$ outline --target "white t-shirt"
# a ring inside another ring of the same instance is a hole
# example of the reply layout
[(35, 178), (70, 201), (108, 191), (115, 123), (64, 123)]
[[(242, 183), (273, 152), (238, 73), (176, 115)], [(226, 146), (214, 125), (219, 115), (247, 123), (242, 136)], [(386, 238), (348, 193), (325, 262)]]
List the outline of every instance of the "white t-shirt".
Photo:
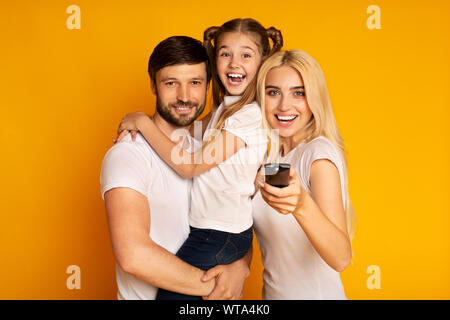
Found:
[[(225, 121), (223, 129), (231, 133), (244, 141), (247, 145), (222, 163), (198, 176), (194, 177), (191, 193), (190, 225), (197, 228), (210, 229), (233, 233), (241, 233), (252, 226), (252, 205), (250, 197), (254, 192), (254, 181), (258, 170), (263, 161), (267, 148), (267, 136), (262, 126), (262, 114), (258, 104), (254, 102), (243, 107)], [(214, 129), (220, 115), (226, 107), (238, 101), (242, 97), (236, 96), (225, 96), (224, 101), (215, 111), (205, 132), (207, 137), (210, 129)]]
[[(100, 179), (102, 198), (107, 190), (119, 187), (126, 187), (137, 191), (147, 197), (149, 203), (151, 220), (149, 236), (157, 243), (172, 253), (176, 253), (187, 238), (189, 231), (189, 225), (188, 216), (189, 212), (191, 180), (182, 178), (166, 164), (150, 146), (139, 133), (135, 142), (131, 141), (131, 136), (127, 135), (123, 140), (112, 147), (105, 156), (103, 161)], [(123, 271), (120, 267), (116, 264), (116, 276), (118, 288), (118, 299), (129, 299), (133, 300), (142, 299), (155, 299), (158, 288)]]
[[(263, 299), (273, 300), (284, 299), (298, 300), (303, 299), (346, 299), (344, 290), (339, 273), (333, 269), (321, 258), (312, 245), (301, 227), (292, 215), (282, 215), (269, 206), (262, 198), (260, 192), (253, 198), (253, 206), (254, 228), (262, 254), (262, 259), (264, 267), (263, 278), (264, 282)], [(334, 163), (338, 169), (340, 177), (342, 190), (342, 197), (345, 205), (345, 192), (343, 164), (336, 147), (325, 137), (319, 137), (307, 143), (301, 143), (287, 155), (281, 158), (280, 162), (289, 163), (299, 174), (303, 188), (310, 194), (310, 166), (316, 159), (328, 159)]]

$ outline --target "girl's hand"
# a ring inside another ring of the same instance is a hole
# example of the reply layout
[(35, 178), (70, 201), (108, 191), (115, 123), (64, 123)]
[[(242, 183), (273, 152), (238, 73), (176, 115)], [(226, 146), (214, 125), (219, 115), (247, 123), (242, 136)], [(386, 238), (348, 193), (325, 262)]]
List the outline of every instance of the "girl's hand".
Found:
[(265, 182), (260, 184), (261, 188), (260, 190), (262, 197), (266, 202), (270, 206), (277, 211), (282, 214), (289, 214), (293, 213), (295, 209), (301, 207), (306, 193), (302, 187), (299, 176), (292, 167), (289, 174), (289, 186), (282, 188), (274, 187)]
[(131, 133), (132, 139), (132, 141), (136, 141), (136, 139), (137, 131), (134, 131), (124, 130), (118, 134), (118, 138), (117, 136), (113, 141), (115, 143), (119, 142), (120, 141), (129, 133)]
[(132, 137), (132, 141), (136, 140), (137, 131), (139, 131), (143, 121), (147, 121), (151, 119), (143, 112), (137, 112), (131, 113), (126, 115), (122, 120), (119, 126), (118, 131), (118, 137), (112, 141), (115, 143), (121, 141), (127, 134), (131, 132)]

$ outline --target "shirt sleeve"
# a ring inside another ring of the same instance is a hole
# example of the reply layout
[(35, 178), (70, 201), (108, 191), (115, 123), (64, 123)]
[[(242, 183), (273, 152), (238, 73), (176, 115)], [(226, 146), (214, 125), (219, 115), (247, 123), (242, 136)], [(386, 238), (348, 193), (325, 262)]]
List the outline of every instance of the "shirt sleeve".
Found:
[(236, 136), (245, 142), (247, 146), (248, 146), (254, 143), (256, 138), (259, 136), (259, 130), (262, 130), (262, 116), (260, 108), (257, 104), (253, 103), (243, 107), (243, 108), (233, 114), (232, 116), (225, 120), (223, 129)]
[(312, 141), (306, 146), (303, 152), (299, 166), (298, 170), (302, 184), (310, 190), (311, 186), (310, 179), (310, 171), (312, 163), (317, 160), (321, 159), (325, 159), (331, 161), (335, 165), (338, 170), (340, 178), (341, 184), (341, 188), (344, 204), (345, 202), (345, 189), (344, 170), (342, 160), (337, 149), (331, 142), (326, 139), (321, 138)]
[(149, 183), (150, 179), (146, 179), (151, 170), (151, 162), (144, 157), (137, 142), (121, 142), (112, 147), (107, 153), (103, 160), (100, 177), (101, 191), (102, 198), (104, 199), (104, 194), (109, 190), (120, 187), (127, 187), (137, 191), (147, 197), (147, 191), (149, 187)]

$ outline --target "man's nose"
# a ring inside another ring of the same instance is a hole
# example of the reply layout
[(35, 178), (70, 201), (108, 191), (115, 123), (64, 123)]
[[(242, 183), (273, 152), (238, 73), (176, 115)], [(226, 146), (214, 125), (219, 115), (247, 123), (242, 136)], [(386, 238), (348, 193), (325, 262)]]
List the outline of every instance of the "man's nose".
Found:
[(178, 89), (177, 96), (178, 100), (185, 102), (187, 102), (189, 99), (189, 90), (187, 85), (180, 85)]

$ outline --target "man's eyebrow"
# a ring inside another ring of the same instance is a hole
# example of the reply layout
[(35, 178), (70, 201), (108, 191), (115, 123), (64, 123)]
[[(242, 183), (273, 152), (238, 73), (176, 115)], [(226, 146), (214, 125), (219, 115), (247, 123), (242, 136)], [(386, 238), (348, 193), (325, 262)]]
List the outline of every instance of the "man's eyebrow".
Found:
[[(165, 77), (167, 78), (162, 78), (161, 77), (160, 82), (173, 81), (177, 81), (180, 79), (173, 77)], [(200, 80), (204, 81), (205, 79), (205, 77), (201, 76), (195, 76), (189, 79), (192, 80)]]
[(179, 79), (171, 77), (165, 77), (167, 78), (162, 78), (161, 77), (160, 82), (171, 81), (175, 81)]

